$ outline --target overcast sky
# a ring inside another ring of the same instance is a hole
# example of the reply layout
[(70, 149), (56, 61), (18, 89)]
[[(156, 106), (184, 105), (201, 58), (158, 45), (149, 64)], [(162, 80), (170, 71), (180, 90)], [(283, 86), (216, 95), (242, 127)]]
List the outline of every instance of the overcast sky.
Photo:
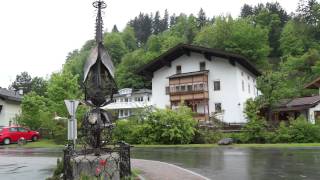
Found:
[[(62, 67), (67, 53), (75, 49), (81, 48), (85, 41), (94, 38), (94, 31), (95, 11), (91, 4), (93, 0), (10, 0), (0, 0), (0, 87), (7, 87), (15, 78), (15, 76), (21, 72), (26, 71), (33, 76), (49, 77), (52, 72), (59, 71)], [(208, 17), (230, 14), (234, 17), (239, 16), (241, 6), (245, 3), (255, 5), (259, 3), (276, 2), (272, 0), (173, 0), (106, 0), (108, 6), (103, 17), (105, 26), (110, 31), (115, 23), (121, 31), (128, 21), (139, 14), (139, 12), (149, 13), (159, 10), (162, 16), (164, 11), (167, 8), (170, 14), (178, 14), (183, 13), (188, 14), (192, 13), (196, 15), (201, 7), (204, 9)], [(277, 0), (289, 13), (294, 12), (297, 6), (298, 0)]]

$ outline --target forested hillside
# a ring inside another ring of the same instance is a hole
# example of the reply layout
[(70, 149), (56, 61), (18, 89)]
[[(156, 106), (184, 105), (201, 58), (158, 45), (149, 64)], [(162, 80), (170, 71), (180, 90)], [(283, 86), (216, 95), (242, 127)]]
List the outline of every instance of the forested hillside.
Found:
[[(263, 72), (265, 73), (264, 83), (276, 83), (275, 87), (277, 92), (281, 92), (281, 96), (286, 97), (308, 95), (312, 92), (303, 89), (304, 84), (316, 77), (320, 74), (320, 7), (319, 2), (312, 0), (307, 1), (301, 1), (297, 6), (296, 12), (288, 14), (278, 3), (259, 4), (256, 6), (244, 5), (241, 9), (241, 13), (240, 17), (234, 18), (227, 16), (207, 17), (205, 12), (201, 8), (197, 15), (189, 14), (191, 15), (181, 14), (180, 15), (170, 14), (166, 10), (162, 17), (159, 11), (149, 14), (141, 13), (130, 21), (122, 32), (115, 25), (111, 32), (106, 32), (104, 38), (105, 46), (111, 55), (116, 66), (116, 80), (120, 88), (129, 87), (135, 88), (150, 87), (150, 81), (136, 74), (135, 71), (140, 67), (170, 48), (180, 43), (187, 43), (220, 49), (241, 54), (245, 56)], [(90, 40), (79, 50), (75, 50), (68, 55), (63, 71), (68, 71), (75, 75), (80, 75), (79, 81), (82, 77), (83, 64), (88, 55), (90, 48), (94, 45), (94, 41)], [(270, 82), (271, 79), (276, 82)]]

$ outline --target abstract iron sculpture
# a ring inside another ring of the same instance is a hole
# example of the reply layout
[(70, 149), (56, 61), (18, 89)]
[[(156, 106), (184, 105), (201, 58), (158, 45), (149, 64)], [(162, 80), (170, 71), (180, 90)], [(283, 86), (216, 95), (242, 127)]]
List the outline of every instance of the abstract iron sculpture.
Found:
[(107, 143), (109, 143), (111, 138), (112, 120), (111, 115), (107, 112), (100, 108), (112, 102), (113, 96), (117, 91), (117, 87), (114, 78), (114, 67), (110, 56), (106, 50), (103, 45), (103, 33), (102, 31), (103, 27), (103, 23), (101, 13), (102, 9), (106, 8), (106, 5), (104, 1), (98, 0), (93, 3), (93, 6), (98, 9), (96, 20), (96, 47), (93, 48), (91, 53), (85, 64), (84, 69), (84, 78), (85, 96), (85, 100), (88, 105), (92, 107), (92, 111), (88, 112), (83, 123), (83, 127), (84, 133), (87, 137), (87, 142), (92, 148), (96, 149), (96, 154), (99, 154), (99, 149)]
[[(93, 6), (98, 9), (96, 21), (96, 45), (93, 49), (84, 67), (84, 81), (83, 81), (85, 92), (85, 103), (90, 106), (90, 111), (86, 114), (81, 127), (78, 140), (79, 144), (83, 146), (81, 149), (77, 150), (70, 141), (64, 151), (64, 172), (63, 179), (67, 180), (78, 179), (80, 174), (85, 172), (89, 175), (94, 175), (99, 178), (110, 179), (123, 179), (131, 175), (130, 150), (130, 145), (123, 142), (118, 142), (116, 145), (111, 143), (112, 138), (111, 138), (113, 126), (111, 114), (101, 108), (102, 107), (112, 102), (113, 96), (117, 90), (116, 84), (114, 80), (114, 67), (110, 56), (104, 47), (102, 39), (103, 39), (103, 23), (101, 15), (102, 9), (106, 8), (106, 4), (102, 0), (98, 0), (93, 3)], [(100, 172), (97, 174), (97, 169)]]

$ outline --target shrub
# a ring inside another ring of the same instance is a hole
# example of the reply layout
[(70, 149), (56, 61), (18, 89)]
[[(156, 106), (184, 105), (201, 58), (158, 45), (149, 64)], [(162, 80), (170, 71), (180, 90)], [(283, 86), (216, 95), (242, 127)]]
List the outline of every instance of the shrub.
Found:
[(290, 130), (286, 123), (284, 122), (280, 122), (279, 126), (276, 130), (276, 131), (271, 133), (270, 136), (271, 137), (269, 141), (269, 142), (274, 143), (286, 143), (290, 142), (290, 138), (291, 138), (290, 134)]
[(219, 131), (207, 129), (197, 129), (195, 132), (194, 139), (193, 137), (192, 143), (195, 144), (209, 144), (216, 143), (223, 138), (223, 134)]
[(292, 120), (292, 122), (289, 128), (289, 130), (290, 142), (303, 143), (308, 143), (319, 142), (320, 140), (320, 130), (319, 126), (311, 124), (302, 116), (301, 116), (296, 119), (297, 120)]
[[(153, 112), (146, 110), (146, 112), (142, 112), (133, 117), (132, 117), (127, 120), (120, 120), (116, 122), (116, 126), (114, 130), (114, 140), (117, 141), (123, 140), (129, 143), (134, 144), (152, 144), (156, 143), (165, 144), (186, 144), (191, 142), (193, 138), (195, 132), (195, 128), (196, 122), (192, 116), (192, 112), (189, 108), (185, 107), (181, 107), (175, 110), (165, 109), (157, 109)], [(144, 114), (144, 116), (141, 115)]]

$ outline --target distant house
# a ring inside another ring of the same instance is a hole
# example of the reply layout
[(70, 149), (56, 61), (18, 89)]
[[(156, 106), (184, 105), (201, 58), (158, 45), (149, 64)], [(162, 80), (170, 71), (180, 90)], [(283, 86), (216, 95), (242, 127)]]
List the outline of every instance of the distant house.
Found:
[(0, 126), (7, 126), (14, 117), (21, 112), (21, 108), (20, 106), (22, 99), (22, 93), (20, 93), (6, 89), (2, 88), (0, 88)]
[(296, 118), (300, 116), (304, 116), (310, 123), (315, 124), (318, 119), (319, 122), (320, 114), (320, 96), (318, 95), (319, 96), (304, 97), (296, 98), (288, 100), (283, 100), (274, 108), (273, 109), (273, 114), (272, 121), (274, 122), (287, 121), (291, 118)]
[(151, 90), (147, 89), (144, 89), (134, 90), (130, 88), (126, 88), (119, 90), (119, 94), (114, 94), (114, 101), (103, 108), (107, 110), (112, 110), (116, 112), (118, 114), (118, 118), (125, 118), (130, 116), (133, 115), (136, 110), (139, 109), (150, 106), (151, 105), (150, 100), (151, 102)]
[(246, 100), (250, 98), (255, 98), (258, 94), (256, 86), (256, 79), (261, 73), (244, 57), (240, 55), (223, 51), (216, 49), (184, 44), (179, 44), (161, 55), (140, 69), (139, 74), (152, 79), (152, 103), (155, 107), (162, 108), (176, 108), (181, 103), (183, 103), (191, 108), (195, 113), (195, 118), (201, 121), (208, 121), (210, 116), (214, 116), (226, 123), (243, 123), (247, 122), (246, 118), (243, 112)]
[[(300, 97), (298, 98), (281, 100), (276, 106), (273, 110), (272, 115), (272, 121), (276, 122), (283, 121), (287, 121), (291, 118), (296, 118), (300, 116), (304, 116), (311, 124), (320, 123), (320, 95), (316, 95), (317, 96), (304, 97)], [(305, 88), (312, 89), (318, 89), (320, 94), (320, 78), (318, 78), (305, 86)]]

